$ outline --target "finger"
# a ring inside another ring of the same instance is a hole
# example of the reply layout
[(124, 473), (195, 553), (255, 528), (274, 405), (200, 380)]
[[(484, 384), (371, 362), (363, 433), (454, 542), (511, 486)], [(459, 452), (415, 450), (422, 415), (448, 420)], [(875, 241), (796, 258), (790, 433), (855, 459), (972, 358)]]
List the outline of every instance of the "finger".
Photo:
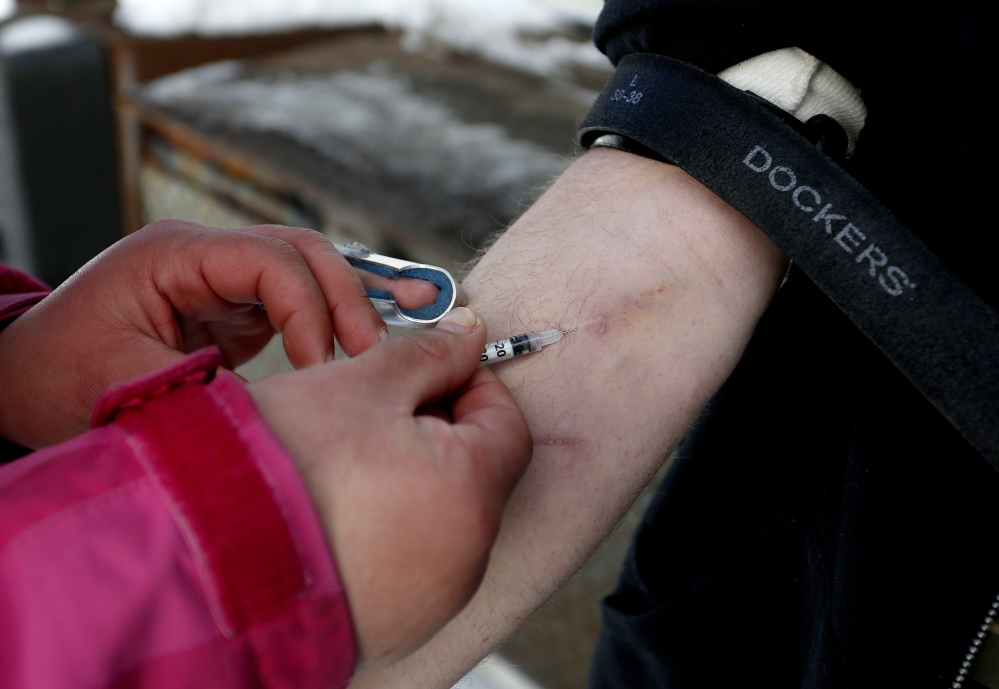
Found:
[(389, 291), (396, 303), (403, 309), (412, 310), (435, 302), (440, 291), (437, 286), (426, 280), (414, 278), (398, 278), (394, 279), (373, 273), (364, 269), (354, 268), (357, 274), (365, 288)]
[[(255, 240), (239, 252), (240, 271), (245, 274), (233, 276), (220, 270), (218, 264), (223, 264), (228, 268), (236, 257), (232, 255), (205, 257), (206, 269), (213, 265), (215, 270), (205, 270), (211, 285), (219, 295), (230, 301), (253, 299), (264, 304), (270, 324), (282, 335), (286, 356), (296, 369), (320, 364), (332, 359), (334, 344), (333, 322), (321, 289), (305, 260), (295, 247), (278, 239), (243, 234)], [(255, 274), (256, 278), (252, 296), (246, 292)], [(225, 245), (230, 253), (235, 247), (230, 243)]]
[(484, 322), (469, 309), (459, 308), (453, 310), (440, 321), (435, 329), (396, 337), (371, 349), (356, 360), (358, 366), (363, 366), (378, 373), (374, 376), (367, 376), (373, 393), (393, 400), (404, 407), (406, 413), (411, 413), (420, 406), (435, 402), (445, 395), (459, 388), (473, 374), (485, 343), (486, 329)]
[(382, 331), (388, 334), (385, 325), (368, 298), (360, 278), (326, 236), (313, 230), (272, 225), (246, 228), (242, 231), (263, 236), (273, 237), (289, 243), (299, 251), (314, 276), (326, 302), (336, 336), (345, 352), (351, 357), (359, 354), (380, 340)]
[[(267, 317), (273, 327), (284, 335), (285, 350), (291, 363), (297, 368), (323, 363), (331, 357), (333, 345), (332, 321), (322, 292), (305, 260), (295, 247), (280, 239), (232, 230), (211, 229), (189, 224), (167, 222), (155, 224), (143, 230), (149, 249), (155, 254), (151, 262), (155, 286), (181, 316), (198, 321), (220, 320), (249, 304), (262, 303), (267, 306)], [(173, 244), (168, 247), (162, 240), (164, 233)]]
[(493, 372), (480, 366), (468, 381), (455, 393), (451, 413), (454, 423), (454, 432), (467, 451), (483, 469), (493, 469), (485, 479), (509, 491), (525, 470), (533, 450), (532, 438), (526, 420), (509, 390)]

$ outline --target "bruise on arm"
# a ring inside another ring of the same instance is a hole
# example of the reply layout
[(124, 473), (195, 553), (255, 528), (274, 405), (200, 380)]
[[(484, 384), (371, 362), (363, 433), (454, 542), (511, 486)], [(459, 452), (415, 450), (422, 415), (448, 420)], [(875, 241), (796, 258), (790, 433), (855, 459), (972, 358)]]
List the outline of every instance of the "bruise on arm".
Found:
[(474, 309), (486, 318), (491, 340), (532, 330), (579, 328), (541, 352), (493, 367), (514, 393), (530, 424), (535, 446), (534, 460), (509, 502), (484, 582), (470, 604), (425, 647), (394, 670), (373, 678), (358, 677), (354, 687), (449, 687), (547, 600), (576, 571), (613, 528), (733, 368), (783, 275), (787, 258), (755, 226), (680, 169), (611, 149), (596, 149), (583, 155), (481, 258), (463, 283)]

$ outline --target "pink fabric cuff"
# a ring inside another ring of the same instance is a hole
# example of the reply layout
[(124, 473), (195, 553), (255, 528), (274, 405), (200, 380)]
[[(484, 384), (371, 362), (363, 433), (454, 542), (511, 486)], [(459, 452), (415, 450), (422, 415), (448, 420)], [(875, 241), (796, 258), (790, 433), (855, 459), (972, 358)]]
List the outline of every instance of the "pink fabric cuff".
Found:
[(172, 506), (182, 531), (194, 552), (214, 618), (226, 638), (246, 634), (256, 653), (265, 686), (312, 687), (343, 687), (348, 683), (355, 661), (354, 640), (346, 598), (316, 512), (294, 464), (263, 422), (241, 380), (230, 374), (215, 375), (221, 356), (214, 346), (197, 352), (170, 368), (108, 389), (98, 400), (92, 425), (114, 424), (123, 430), (147, 471)]
[(51, 290), (48, 286), (20, 271), (0, 264), (0, 329), (9, 324), (11, 320), (21, 315), (47, 295)]

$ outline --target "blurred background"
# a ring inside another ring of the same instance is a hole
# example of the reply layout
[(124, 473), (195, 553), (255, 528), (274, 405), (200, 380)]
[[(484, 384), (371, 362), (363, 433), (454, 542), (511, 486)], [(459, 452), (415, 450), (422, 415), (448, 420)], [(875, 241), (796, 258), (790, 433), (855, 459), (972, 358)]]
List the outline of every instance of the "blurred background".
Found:
[[(610, 73), (610, 65), (588, 40), (602, 0), (366, 0), (0, 0), (0, 259), (56, 286), (115, 240), (159, 218), (180, 218), (219, 228), (274, 223), (319, 229), (336, 241), (358, 240), (377, 252), (445, 267), (457, 274), (486, 240), (520, 214), (576, 153), (574, 131)], [(581, 573), (512, 639), (459, 685), (468, 689), (581, 689), (599, 624), (598, 600), (611, 590), (634, 524), (649, 496), (645, 496)], [(251, 379), (289, 368), (278, 343), (240, 371)]]

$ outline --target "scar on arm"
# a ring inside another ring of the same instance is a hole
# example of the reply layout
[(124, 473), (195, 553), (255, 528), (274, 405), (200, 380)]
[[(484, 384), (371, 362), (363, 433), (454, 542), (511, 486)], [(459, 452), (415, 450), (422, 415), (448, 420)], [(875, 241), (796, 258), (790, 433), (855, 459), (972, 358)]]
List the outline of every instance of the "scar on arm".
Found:
[[(523, 325), (508, 336), (524, 332), (557, 329), (566, 333), (563, 338), (544, 350), (530, 356), (516, 357), (497, 364), (494, 371), (505, 371), (504, 381), (511, 391), (518, 392), (543, 384), (565, 373), (562, 365), (564, 356), (566, 365), (573, 367), (577, 362), (579, 352), (590, 346), (600, 346), (594, 341), (586, 341), (585, 336), (579, 343), (584, 349), (580, 351), (574, 344), (577, 339), (587, 334), (597, 341), (609, 334), (626, 338), (631, 333), (639, 333), (648, 329), (651, 320), (669, 318), (669, 309), (681, 287), (675, 280), (668, 279), (637, 293), (621, 296), (611, 302), (610, 308), (602, 307), (589, 318), (582, 318), (587, 299), (577, 299), (573, 304), (563, 303), (561, 309), (545, 309), (559, 312), (556, 317), (539, 309), (526, 308), (523, 302), (518, 310), (522, 315), (517, 319)], [(555, 441), (539, 443), (558, 447)]]
[(604, 310), (599, 314), (585, 321), (577, 323), (569, 322), (560, 327), (566, 329), (575, 328), (581, 331), (586, 331), (597, 337), (601, 337), (612, 331), (616, 332), (639, 327), (649, 318), (660, 318), (678, 291), (671, 284), (665, 282), (632, 295), (627, 295), (621, 298), (609, 308)]
[[(563, 331), (566, 336), (548, 349), (529, 356), (512, 358), (497, 364), (496, 370), (516, 371), (518, 375), (505, 381), (512, 390), (520, 390), (530, 385), (544, 382), (558, 374), (558, 363), (565, 351), (574, 349), (571, 343), (585, 332), (599, 339), (612, 332), (615, 336), (626, 336), (630, 332), (638, 332), (647, 329), (650, 319), (662, 319), (679, 290), (679, 283), (670, 278), (636, 293), (621, 295), (610, 301), (610, 307), (602, 307), (590, 318), (582, 318), (585, 306), (592, 303), (593, 294), (598, 290), (592, 285), (577, 285), (575, 289), (566, 289), (561, 296), (550, 297), (531, 303), (523, 301), (510, 309), (521, 315), (512, 317), (522, 325), (511, 329), (516, 332), (504, 333), (505, 338), (527, 332), (555, 329)], [(531, 370), (543, 372), (540, 378)]]

